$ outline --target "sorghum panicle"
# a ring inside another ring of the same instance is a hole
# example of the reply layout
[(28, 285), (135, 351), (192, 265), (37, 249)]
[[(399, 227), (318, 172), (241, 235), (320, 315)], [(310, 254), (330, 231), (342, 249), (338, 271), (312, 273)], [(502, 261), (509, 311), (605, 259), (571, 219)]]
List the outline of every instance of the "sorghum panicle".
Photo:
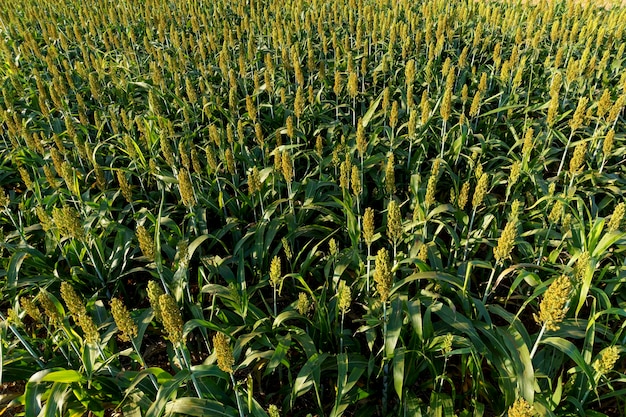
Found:
[(560, 200), (556, 200), (554, 204), (552, 209), (549, 215), (548, 216), (548, 221), (553, 224), (554, 224), (558, 223), (562, 216), (563, 212), (563, 204)]
[(181, 197), (182, 203), (187, 207), (193, 207), (196, 203), (193, 186), (189, 172), (185, 168), (181, 168), (178, 173), (179, 189)]
[(592, 365), (594, 369), (598, 374), (603, 375), (607, 373), (612, 370), (615, 364), (619, 358), (619, 348), (616, 346), (611, 346), (604, 349), (600, 354), (600, 358), (596, 359)]
[(611, 129), (606, 135), (604, 139), (602, 148), (603, 152), (603, 158), (608, 159), (611, 155), (613, 148), (615, 133), (614, 129)]
[(620, 203), (616, 205), (607, 227), (608, 232), (614, 232), (619, 230), (622, 221), (626, 212), (626, 205), (624, 202), (620, 202)]
[(472, 200), (472, 208), (476, 210), (483, 202), (488, 189), (489, 183), (488, 184), (489, 179), (487, 173), (483, 173), (480, 177), (476, 186)]
[(341, 312), (345, 314), (349, 309), (352, 301), (351, 296), (350, 288), (346, 284), (344, 280), (340, 280), (337, 290), (338, 308)]
[(523, 145), (522, 150), (522, 155), (525, 157), (529, 156), (532, 151), (533, 143), (533, 139), (534, 131), (532, 127), (530, 127), (525, 130)]
[(45, 316), (48, 317), (50, 323), (57, 324), (61, 322), (61, 317), (59, 313), (55, 304), (48, 293), (45, 290), (41, 290), (38, 299), (39, 303), (44, 311)]
[(367, 207), (365, 211), (363, 218), (363, 238), (367, 246), (371, 246), (373, 240), (375, 227), (374, 218), (374, 211), (371, 207)]
[(584, 251), (578, 257), (574, 266), (574, 277), (577, 282), (581, 281), (584, 277), (590, 264), (591, 257), (589, 251)]
[(21, 309), (25, 311), (27, 315), (37, 322), (42, 321), (42, 316), (40, 310), (34, 302), (32, 298), (28, 297), (21, 297), (19, 301), (20, 301), (20, 305)]
[(582, 142), (575, 147), (574, 154), (570, 161), (569, 170), (570, 174), (573, 175), (579, 172), (584, 162), (587, 149), (587, 142)]
[(248, 191), (250, 195), (254, 194), (259, 191), (261, 190), (260, 174), (259, 173), (258, 168), (255, 166), (249, 171), (248, 176)]
[(392, 286), (393, 276), (388, 252), (384, 247), (378, 251), (375, 262), (374, 281), (377, 283), (376, 288), (383, 303), (387, 301)]
[(80, 315), (77, 320), (79, 325), (83, 331), (86, 343), (91, 345), (95, 344), (99, 341), (100, 337), (97, 327), (94, 322), (91, 316), (87, 315)]
[(113, 298), (111, 301), (111, 312), (115, 322), (120, 332), (120, 339), (123, 341), (129, 341), (136, 337), (138, 333), (138, 329), (136, 324), (132, 318), (129, 311), (121, 300), (117, 298)]
[(539, 324), (545, 325), (547, 330), (558, 330), (567, 312), (566, 305), (570, 295), (572, 288), (569, 276), (562, 275), (555, 279), (545, 292), (539, 307), (539, 314), (534, 314), (535, 321)]
[(224, 157), (226, 161), (227, 170), (229, 174), (234, 175), (236, 172), (235, 158), (230, 148), (227, 148), (224, 153)]
[(298, 312), (302, 315), (306, 315), (310, 308), (311, 307), (310, 302), (306, 293), (300, 291), (296, 308)]
[(392, 153), (388, 155), (386, 167), (385, 172), (385, 184), (386, 190), (390, 195), (395, 193), (396, 189), (395, 182), (394, 156)]
[(142, 253), (146, 258), (150, 260), (154, 260), (154, 251), (155, 247), (153, 237), (144, 226), (138, 225), (136, 229), (136, 236), (138, 240), (139, 246)]
[(159, 302), (159, 298), (164, 294), (164, 292), (160, 285), (155, 281), (149, 281), (147, 287), (147, 293), (149, 300), (151, 306), (153, 310), (155, 319), (160, 322), (162, 322), (162, 312), (161, 307)]
[(569, 124), (572, 131), (576, 130), (582, 126), (584, 122), (584, 114), (586, 110), (586, 106), (589, 99), (585, 96), (583, 96), (579, 99), (577, 107), (571, 120)]
[(508, 410), (508, 417), (533, 417), (534, 413), (533, 407), (523, 398), (519, 397), (514, 403)]
[(272, 259), (270, 266), (269, 278), (272, 286), (276, 288), (280, 283), (281, 279), (282, 281), (281, 264), (280, 257), (276, 256)]
[(279, 410), (277, 406), (273, 404), (271, 404), (268, 408), (268, 416), (271, 417), (280, 417), (280, 413)]
[(362, 123), (361, 118), (357, 121), (356, 144), (358, 153), (361, 158), (363, 158), (365, 153), (367, 149), (367, 143), (364, 128)]
[(286, 182), (289, 184), (292, 182), (293, 178), (293, 169), (292, 164), (291, 157), (288, 151), (284, 151), (282, 154), (281, 164), (283, 176), (284, 176)]
[(234, 359), (232, 349), (230, 346), (228, 338), (226, 335), (220, 332), (216, 334), (213, 338), (213, 343), (215, 354), (216, 354), (218, 367), (223, 371), (227, 373), (232, 373), (233, 371)]
[(354, 196), (358, 197), (360, 196), (362, 192), (361, 175), (358, 167), (356, 166), (352, 166), (352, 169), (350, 182), (352, 191), (354, 195)]
[(132, 190), (130, 185), (128, 182), (124, 172), (120, 170), (117, 170), (116, 174), (122, 195), (124, 198), (128, 203), (132, 203), (133, 200), (132, 195)]
[(164, 327), (171, 343), (176, 346), (184, 342), (183, 335), (183, 325), (184, 325), (181, 313), (178, 305), (173, 297), (169, 294), (164, 294), (159, 297), (159, 306), (161, 311), (162, 321)]
[(61, 295), (68, 309), (75, 319), (76, 320), (81, 316), (86, 315), (87, 311), (83, 300), (76, 292), (72, 286), (65, 281), (61, 283)]
[(494, 249), (493, 252), (496, 263), (501, 263), (502, 261), (511, 257), (511, 253), (513, 249), (517, 235), (517, 219), (513, 219), (508, 221), (499, 239), (498, 240), (497, 245)]
[(402, 223), (402, 219), (399, 205), (397, 203), (395, 200), (391, 200), (388, 205), (387, 224), (387, 236), (392, 243), (396, 244), (402, 237), (403, 230)]
[(459, 193), (457, 200), (457, 206), (460, 210), (464, 210), (465, 207), (467, 203), (469, 195), (470, 185), (469, 181), (467, 181), (463, 183), (461, 190)]
[(331, 257), (333, 257), (337, 255), (339, 251), (339, 249), (336, 240), (333, 238), (332, 237), (329, 241), (329, 253)]

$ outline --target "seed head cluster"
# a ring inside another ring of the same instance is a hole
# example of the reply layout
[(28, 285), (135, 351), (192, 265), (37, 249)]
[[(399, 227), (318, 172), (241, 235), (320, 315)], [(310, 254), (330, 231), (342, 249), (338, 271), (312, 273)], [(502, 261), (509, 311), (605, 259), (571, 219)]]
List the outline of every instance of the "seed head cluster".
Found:
[(169, 294), (164, 294), (159, 297), (159, 304), (163, 325), (170, 341), (175, 346), (177, 346), (184, 342), (183, 335), (183, 325), (184, 325), (181, 313), (175, 299)]
[(539, 314), (535, 314), (534, 318), (537, 323), (545, 326), (547, 330), (559, 330), (561, 321), (565, 318), (567, 311), (566, 304), (569, 298), (572, 288), (570, 278), (566, 275), (562, 275), (555, 279), (545, 292), (539, 307)]
[(520, 397), (514, 403), (508, 410), (508, 417), (531, 417), (535, 414), (534, 409), (525, 399)]
[(136, 324), (132, 318), (129, 311), (121, 300), (117, 298), (113, 298), (111, 301), (111, 313), (120, 332), (120, 339), (123, 341), (129, 341), (135, 338), (139, 332)]
[(594, 369), (598, 374), (603, 375), (607, 373), (613, 369), (615, 364), (619, 358), (619, 348), (616, 346), (610, 346), (602, 351), (599, 358), (594, 361), (593, 366)]
[(227, 373), (232, 373), (233, 371), (234, 359), (232, 349), (230, 346), (228, 338), (224, 333), (217, 333), (213, 338), (213, 344), (217, 360), (218, 367), (223, 371)]
[(376, 288), (382, 302), (386, 302), (389, 296), (393, 280), (393, 275), (388, 252), (384, 247), (378, 251), (375, 262), (374, 280), (376, 284)]

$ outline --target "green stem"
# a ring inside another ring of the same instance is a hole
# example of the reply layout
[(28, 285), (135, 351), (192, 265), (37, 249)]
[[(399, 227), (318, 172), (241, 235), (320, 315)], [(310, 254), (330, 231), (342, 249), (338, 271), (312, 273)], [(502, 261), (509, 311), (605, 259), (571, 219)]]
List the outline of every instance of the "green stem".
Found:
[[(13, 325), (8, 325), (9, 328), (22, 344), (24, 347), (37, 363), (41, 369), (45, 369), (45, 365), (40, 360), (33, 349), (30, 345), (22, 336)], [(6, 318), (0, 313), (0, 319), (6, 322)]]
[(568, 140), (565, 146), (558, 170), (556, 176), (557, 177), (558, 177), (562, 170), (564, 163), (565, 158), (567, 154), (568, 149), (574, 132), (573, 129), (568, 138)]
[(180, 346), (174, 348), (177, 357), (181, 364), (188, 370), (189, 370), (193, 386), (199, 398), (203, 398), (202, 393), (198, 385), (197, 381), (193, 372), (190, 364), (187, 360), (182, 345), (178, 345)]
[(371, 245), (367, 244), (367, 264), (366, 283), (366, 289), (369, 296), (370, 286), (370, 263), (371, 249)]
[(387, 315), (386, 300), (383, 304), (383, 364), (383, 382), (382, 405), (383, 409), (382, 414), (387, 416), (388, 383), (388, 364), (386, 356), (386, 350), (387, 328)]
[(552, 223), (551, 222), (547, 231), (545, 239), (540, 248), (540, 252), (536, 262), (536, 265), (539, 265), (541, 261), (543, 253), (544, 247), (548, 242), (549, 240), (549, 235), (551, 231), (552, 225)]
[(471, 214), (470, 222), (466, 238), (466, 241), (464, 250), (463, 261), (465, 261), (467, 257), (467, 253), (468, 249), (469, 241), (472, 229), (475, 216), (476, 212), (476, 208), (475, 207), (472, 211), (472, 216)]
[(344, 319), (345, 313), (343, 310), (341, 314), (340, 333), (340, 353), (343, 352), (343, 337), (344, 323)]
[[(145, 360), (144, 360), (142, 354), (141, 356), (140, 350), (135, 340), (136, 339), (131, 338), (131, 343), (135, 351), (137, 352), (138, 358), (139, 363), (144, 369), (147, 368)], [(157, 391), (158, 391), (159, 387), (159, 386), (153, 374), (149, 373), (149, 378)]]
[(536, 352), (540, 341), (544, 333), (546, 328), (546, 324), (544, 322), (541, 329), (533, 347), (530, 354), (530, 359), (532, 360)]
[(498, 265), (497, 262), (492, 269), (485, 291), (482, 301), (483, 304), (485, 304), (489, 295), (490, 295), (492, 282), (495, 275), (495, 273), (496, 269)]
[(235, 396), (240, 417), (244, 417), (244, 415), (239, 396), (237, 392), (236, 383), (234, 379), (234, 377), (232, 373), (230, 373), (231, 383), (232, 383)]

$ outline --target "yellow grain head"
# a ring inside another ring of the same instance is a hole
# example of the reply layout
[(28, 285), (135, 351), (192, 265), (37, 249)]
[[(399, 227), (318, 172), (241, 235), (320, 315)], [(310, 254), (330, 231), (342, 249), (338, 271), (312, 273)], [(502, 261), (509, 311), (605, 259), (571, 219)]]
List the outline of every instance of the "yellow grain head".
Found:
[(584, 117), (586, 110), (586, 106), (588, 102), (588, 98), (585, 96), (579, 98), (578, 104), (573, 116), (569, 124), (572, 131), (576, 130), (582, 126), (584, 122)]
[(363, 238), (367, 246), (371, 246), (374, 237), (375, 225), (374, 211), (371, 207), (367, 207), (365, 211), (363, 218)]
[(353, 71), (349, 73), (348, 80), (348, 94), (349, 94), (351, 98), (355, 98), (358, 94), (358, 77), (356, 72), (354, 71)]
[(136, 229), (136, 235), (139, 245), (141, 251), (144, 256), (151, 261), (154, 260), (154, 249), (155, 247), (152, 235), (148, 231), (144, 226), (138, 225)]
[(388, 252), (384, 247), (378, 251), (375, 262), (374, 280), (376, 284), (376, 288), (381, 300), (383, 303), (387, 301), (389, 296), (393, 281), (393, 275)]
[(281, 162), (281, 166), (282, 172), (286, 182), (289, 184), (292, 182), (293, 178), (293, 173), (292, 162), (291, 157), (288, 151), (284, 151), (282, 154)]
[(391, 200), (388, 205), (387, 224), (387, 236), (390, 241), (395, 244), (402, 238), (403, 231), (401, 211), (399, 206), (395, 200)]
[(353, 195), (358, 198), (361, 195), (362, 191), (361, 176), (359, 168), (356, 166), (352, 166), (351, 173), (350, 183)]
[(534, 409), (524, 398), (520, 397), (509, 407), (508, 412), (508, 417), (533, 417), (535, 414)]
[(149, 281), (146, 289), (149, 301), (154, 313), (154, 317), (157, 321), (162, 322), (162, 310), (159, 302), (159, 298), (164, 294), (163, 290), (159, 284), (155, 281)]
[(179, 172), (178, 171), (179, 190), (181, 197), (182, 203), (187, 207), (193, 207), (196, 203), (193, 185), (190, 176), (189, 172), (185, 168), (181, 168)]
[(421, 97), (420, 107), (421, 111), (421, 122), (422, 126), (426, 124), (428, 121), (430, 117), (430, 110), (431, 112), (428, 94), (428, 90), (424, 90)]
[(219, 332), (213, 338), (213, 345), (217, 360), (218, 367), (224, 372), (229, 373), (233, 373), (234, 358), (232, 349), (229, 342), (229, 338), (223, 333)]
[(273, 287), (278, 287), (282, 279), (281, 266), (281, 262), (279, 257), (275, 256), (272, 260), (270, 265), (269, 278), (270, 282)]
[(394, 157), (393, 153), (388, 154), (386, 166), (385, 171), (385, 184), (386, 190), (389, 195), (394, 194), (396, 190), (395, 181), (395, 172)]
[(569, 277), (564, 274), (555, 279), (545, 292), (542, 300), (539, 306), (539, 314), (534, 314), (534, 318), (537, 323), (545, 326), (547, 330), (558, 330), (567, 312), (566, 304), (569, 298), (572, 288)]
[(111, 313), (120, 332), (120, 339), (123, 341), (129, 341), (135, 338), (139, 332), (136, 324), (132, 318), (129, 311), (121, 300), (117, 298), (113, 298), (111, 301)]
[(607, 159), (611, 157), (611, 155), (613, 148), (614, 143), (615, 131), (614, 129), (611, 129), (606, 135), (603, 142), (603, 155), (604, 159)]
[(306, 293), (302, 292), (299, 293), (298, 301), (296, 306), (296, 310), (302, 315), (306, 315), (310, 309), (311, 308), (311, 304), (309, 299)]
[(480, 205), (482, 204), (488, 189), (489, 185), (489, 177), (487, 173), (483, 173), (480, 177), (476, 186), (472, 200), (472, 206), (473, 210), (477, 210)]
[(296, 118), (300, 119), (304, 111), (305, 104), (304, 91), (302, 86), (298, 86), (297, 88), (295, 97), (294, 102), (294, 114)]
[(584, 163), (587, 151), (587, 142), (580, 142), (575, 148), (573, 156), (570, 162), (569, 169), (570, 175), (574, 175), (579, 172), (582, 168)]
[(337, 292), (337, 305), (339, 310), (344, 314), (349, 310), (352, 301), (350, 288), (347, 286), (344, 280), (340, 280), (338, 285)]
[(619, 348), (616, 346), (611, 346), (606, 348), (600, 353), (599, 358), (595, 360), (592, 366), (596, 372), (600, 375), (604, 375), (611, 371), (614, 368), (615, 364), (619, 358)]
[(607, 232), (614, 232), (619, 230), (626, 211), (626, 205), (624, 202), (620, 202), (620, 203), (616, 205), (614, 210), (610, 218), (607, 228)]
[(43, 319), (41, 312), (31, 297), (20, 297), (19, 301), (21, 309), (25, 311), (27, 315), (37, 322), (42, 321)]
[(158, 300), (162, 318), (162, 322), (168, 337), (171, 343), (176, 346), (184, 342), (183, 333), (183, 327), (184, 325), (181, 313), (178, 305), (173, 297), (169, 294), (162, 294)]

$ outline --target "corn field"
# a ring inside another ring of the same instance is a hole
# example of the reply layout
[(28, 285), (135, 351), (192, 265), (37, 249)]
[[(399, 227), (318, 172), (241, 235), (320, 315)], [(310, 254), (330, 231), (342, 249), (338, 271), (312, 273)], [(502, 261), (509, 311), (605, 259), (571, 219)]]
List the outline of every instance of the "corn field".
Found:
[(626, 7), (567, 0), (545, 2), (410, 0), (115, 0), (25, 0), (0, 2), (0, 376), (0, 416), (333, 416), (593, 416), (626, 415), (626, 125)]

